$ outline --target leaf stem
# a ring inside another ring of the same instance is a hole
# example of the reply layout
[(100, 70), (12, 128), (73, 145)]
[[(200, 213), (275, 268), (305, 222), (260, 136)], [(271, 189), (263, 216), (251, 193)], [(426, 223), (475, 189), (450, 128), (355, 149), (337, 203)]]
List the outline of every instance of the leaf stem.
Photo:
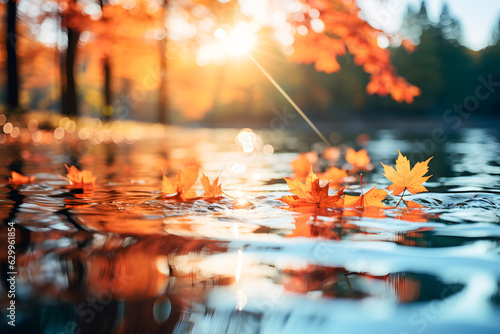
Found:
[(361, 195), (363, 195), (362, 182), (362, 173), (360, 173), (360, 185)]
[(405, 187), (401, 195), (401, 197), (398, 202), (396, 206), (397, 208), (398, 206), (402, 200), (404, 195), (404, 193), (406, 189)]

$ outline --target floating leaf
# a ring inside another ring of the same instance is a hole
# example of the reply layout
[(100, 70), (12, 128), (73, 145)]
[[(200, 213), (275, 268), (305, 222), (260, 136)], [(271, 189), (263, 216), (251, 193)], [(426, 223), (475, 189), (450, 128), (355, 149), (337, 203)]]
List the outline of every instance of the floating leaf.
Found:
[(198, 197), (195, 190), (192, 188), (198, 178), (198, 174), (199, 170), (198, 166), (189, 166), (183, 170), (184, 169), (179, 169), (177, 176), (174, 182), (167, 177), (163, 172), (163, 179), (162, 183), (161, 190), (165, 195), (184, 200), (192, 199)]
[(291, 192), (296, 195), (291, 196), (287, 196), (277, 199), (291, 206), (306, 206), (329, 207), (336, 207), (337, 203), (343, 194), (344, 187), (339, 190), (335, 195), (331, 196), (328, 194), (329, 188), (329, 184), (322, 187), (319, 184), (319, 179), (313, 171), (311, 170), (306, 180), (305, 184), (296, 179), (285, 178)]
[(9, 179), (9, 183), (16, 185), (25, 184), (33, 182), (35, 178), (35, 176), (32, 176), (28, 177), (14, 171), (11, 172), (11, 176)]
[(382, 163), (384, 170), (384, 176), (392, 182), (393, 184), (386, 188), (387, 190), (392, 191), (394, 195), (398, 195), (402, 193), (406, 190), (413, 194), (427, 191), (427, 189), (421, 184), (428, 180), (432, 176), (424, 176), (428, 171), (428, 163), (432, 158), (432, 157), (423, 162), (417, 162), (411, 170), (409, 160), (398, 151), (399, 155), (397, 159), (395, 168), (391, 166), (388, 166)]
[(357, 170), (362, 169), (366, 169), (370, 162), (371, 161), (366, 150), (364, 149), (357, 151), (357, 152), (353, 149), (349, 147), (347, 150), (345, 158), (347, 162), (353, 166), (353, 169)]
[(86, 170), (79, 171), (74, 165), (69, 167), (66, 163), (65, 166), (68, 172), (66, 177), (74, 188), (92, 188), (94, 185), (97, 178), (93, 176), (92, 171)]
[(222, 192), (221, 185), (217, 183), (219, 182), (219, 177), (216, 178), (212, 184), (210, 182), (208, 177), (203, 173), (202, 172), (201, 182), (204, 189), (204, 193), (203, 197), (208, 198), (218, 198), (222, 197)]

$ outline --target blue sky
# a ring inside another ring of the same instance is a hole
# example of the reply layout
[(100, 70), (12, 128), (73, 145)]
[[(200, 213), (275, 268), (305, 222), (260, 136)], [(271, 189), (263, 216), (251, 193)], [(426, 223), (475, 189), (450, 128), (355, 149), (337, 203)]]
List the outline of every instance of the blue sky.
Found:
[[(478, 50), (487, 46), (490, 40), (493, 30), (498, 24), (500, 17), (500, 0), (425, 0), (429, 16), (432, 21), (438, 21), (444, 3), (448, 3), (451, 13), (460, 21), (463, 32), (463, 43), (470, 48), (474, 50)], [(416, 8), (420, 8), (421, 0), (357, 0), (360, 7), (365, 10), (371, 17), (370, 22), (376, 21), (374, 25), (380, 23), (379, 27), (390, 31), (397, 28), (406, 9), (407, 4), (411, 4)]]

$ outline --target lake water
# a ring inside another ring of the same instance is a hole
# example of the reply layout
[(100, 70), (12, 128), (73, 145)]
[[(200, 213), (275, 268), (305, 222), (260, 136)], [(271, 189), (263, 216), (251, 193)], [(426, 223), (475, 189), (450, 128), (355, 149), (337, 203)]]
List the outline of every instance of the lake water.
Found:
[[(394, 165), (398, 148), (414, 162), (434, 156), (429, 165), (432, 177), (426, 184), (429, 192), (405, 197), (428, 207), (414, 210), (399, 208), (382, 211), (330, 210), (291, 210), (275, 199), (290, 193), (282, 177), (294, 175), (289, 162), (297, 157), (297, 150), (307, 150), (316, 138), (297, 139), (293, 134), (259, 131), (238, 137), (239, 130), (170, 128), (126, 125), (110, 130), (77, 130), (63, 139), (45, 138), (45, 134), (20, 134), (37, 140), (13, 141), (4, 136), (0, 148), (0, 195), (1, 237), (1, 333), (363, 333), (499, 333), (500, 327), (500, 133), (493, 130), (465, 129), (441, 143), (388, 130), (374, 131), (367, 146), (375, 170), (363, 173), (363, 188), (388, 186), (379, 161)], [(254, 204), (240, 209), (232, 198), (226, 197), (219, 202), (194, 201), (183, 203), (161, 198), (161, 167), (174, 176), (178, 168), (197, 161), (211, 180), (220, 174), (225, 193)], [(16, 258), (16, 327), (7, 325), (9, 274), (6, 251), (8, 224), (15, 222)], [(68, 183), (57, 175), (66, 175), (64, 163), (91, 170), (98, 178), (92, 191), (68, 189)], [(6, 182), (11, 169), (36, 177), (34, 183), (13, 187)], [(359, 191), (359, 180), (347, 182), (352, 193)], [(399, 199), (388, 197), (385, 204), (394, 206)], [(341, 141), (350, 144), (348, 136)]]

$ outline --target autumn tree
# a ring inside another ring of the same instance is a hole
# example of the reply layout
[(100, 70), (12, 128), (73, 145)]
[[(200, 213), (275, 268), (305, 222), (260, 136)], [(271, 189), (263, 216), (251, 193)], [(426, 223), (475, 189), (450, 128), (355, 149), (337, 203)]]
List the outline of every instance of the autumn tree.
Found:
[(6, 29), (7, 71), (7, 97), (8, 109), (11, 111), (16, 110), (19, 106), (19, 90), (17, 56), (16, 40), (17, 34), (16, 35), (17, 0), (8, 0), (7, 5), (6, 20), (7, 24)]

